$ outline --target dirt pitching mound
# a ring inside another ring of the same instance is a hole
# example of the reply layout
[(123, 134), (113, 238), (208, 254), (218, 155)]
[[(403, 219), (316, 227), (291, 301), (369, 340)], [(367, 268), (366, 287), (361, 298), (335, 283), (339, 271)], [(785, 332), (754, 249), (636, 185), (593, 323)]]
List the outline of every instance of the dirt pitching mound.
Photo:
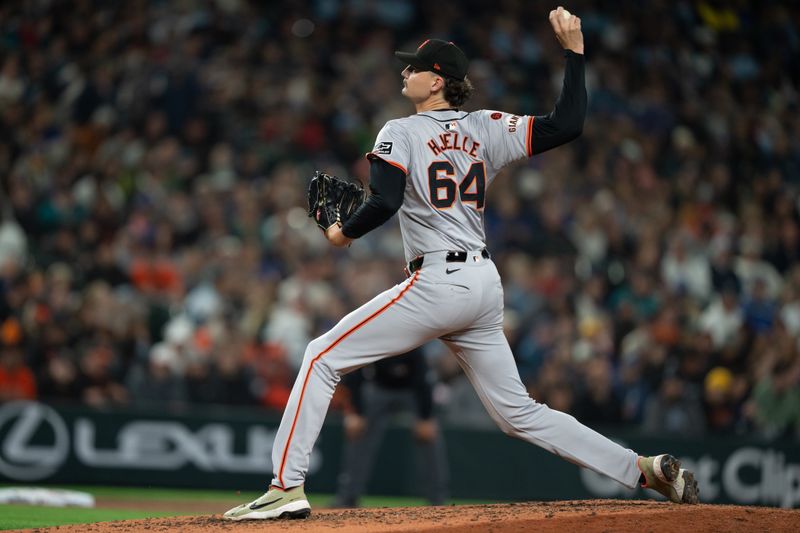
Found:
[(710, 505), (681, 506), (663, 502), (604, 500), (585, 501), (519, 503), (473, 506), (356, 509), (352, 510), (315, 510), (309, 519), (302, 520), (258, 521), (231, 522), (222, 520), (220, 515), (193, 516), (99, 523), (88, 525), (64, 526), (36, 531), (115, 533), (173, 531), (192, 532), (348, 532), (381, 532), (489, 532), (498, 533), (532, 531), (539, 533), (574, 531), (585, 533), (613, 531), (634, 533), (688, 531), (694, 533), (740, 531), (800, 532), (800, 511), (757, 507)]

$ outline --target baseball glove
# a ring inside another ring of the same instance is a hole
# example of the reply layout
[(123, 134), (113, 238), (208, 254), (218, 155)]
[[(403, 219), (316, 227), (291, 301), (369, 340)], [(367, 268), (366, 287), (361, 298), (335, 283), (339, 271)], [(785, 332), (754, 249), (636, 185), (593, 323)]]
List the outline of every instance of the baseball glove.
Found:
[(324, 231), (336, 223), (342, 224), (347, 221), (355, 210), (365, 201), (366, 191), (361, 185), (341, 178), (316, 171), (310, 182), (308, 190), (308, 216), (313, 218), (319, 227)]

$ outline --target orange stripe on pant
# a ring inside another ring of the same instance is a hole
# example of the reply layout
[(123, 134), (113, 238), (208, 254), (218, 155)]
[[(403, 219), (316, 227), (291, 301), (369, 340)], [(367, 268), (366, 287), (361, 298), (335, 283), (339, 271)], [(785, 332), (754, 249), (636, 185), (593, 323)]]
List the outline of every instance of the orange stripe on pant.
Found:
[(293, 435), (299, 416), (305, 391), (315, 363), (324, 355), (335, 347), (348, 336), (362, 327), (373, 319), (378, 316), (402, 298), (407, 291), (412, 287), (419, 277), (420, 271), (418, 270), (411, 279), (408, 285), (394, 298), (388, 303), (347, 331), (343, 334), (324, 350), (312, 359), (305, 377), (298, 402), (297, 410), (293, 420), (282, 458), (280, 468), (277, 476), (281, 484), (282, 488), (286, 488), (283, 479), (283, 474), (289, 449)]

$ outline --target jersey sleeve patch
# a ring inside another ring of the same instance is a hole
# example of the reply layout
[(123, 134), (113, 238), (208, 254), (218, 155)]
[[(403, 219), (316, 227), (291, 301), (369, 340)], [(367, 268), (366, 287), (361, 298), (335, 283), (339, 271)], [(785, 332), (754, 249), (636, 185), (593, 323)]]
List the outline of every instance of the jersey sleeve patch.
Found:
[(484, 147), (485, 159), (488, 166), (497, 171), (506, 165), (530, 155), (530, 130), (531, 116), (490, 110), (485, 110), (480, 117), (484, 132), (484, 140), (488, 142)]
[(375, 145), (373, 152), (374, 154), (383, 155), (388, 155), (392, 153), (393, 142), (388, 142), (380, 142)]

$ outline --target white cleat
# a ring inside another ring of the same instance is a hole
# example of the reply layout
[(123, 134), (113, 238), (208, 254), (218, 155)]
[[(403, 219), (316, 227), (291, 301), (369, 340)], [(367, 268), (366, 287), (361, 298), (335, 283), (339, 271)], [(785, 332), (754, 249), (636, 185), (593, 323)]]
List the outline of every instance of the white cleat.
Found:
[(638, 466), (647, 481), (642, 486), (656, 491), (667, 497), (672, 503), (696, 504), (699, 500), (699, 488), (692, 472), (681, 468), (679, 459), (667, 454), (645, 457), (640, 457), (637, 462)]
[(223, 516), (224, 519), (235, 521), (248, 520), (293, 518), (306, 518), (311, 514), (311, 509), (303, 490), (302, 485), (285, 491), (272, 486), (264, 495), (249, 503), (240, 505), (227, 511)]

